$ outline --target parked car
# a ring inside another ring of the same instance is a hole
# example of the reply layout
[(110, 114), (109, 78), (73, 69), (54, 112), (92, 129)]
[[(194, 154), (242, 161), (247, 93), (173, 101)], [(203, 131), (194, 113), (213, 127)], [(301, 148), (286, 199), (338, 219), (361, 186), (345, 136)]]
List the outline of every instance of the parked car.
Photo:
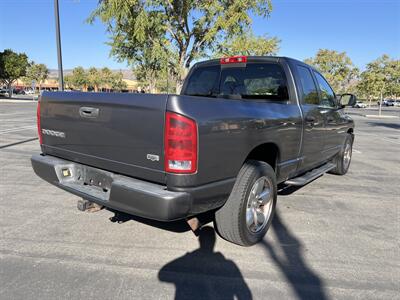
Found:
[(394, 106), (394, 104), (395, 100), (390, 99), (388, 100), (387, 100), (385, 105), (388, 106)]
[(228, 241), (245, 246), (253, 245), (263, 238), (271, 224), (277, 201), (277, 184), (301, 187), (327, 172), (345, 175), (350, 165), (354, 135), (354, 121), (341, 109), (346, 105), (353, 106), (356, 97), (348, 94), (347, 103), (338, 103), (331, 87), (318, 71), (300, 61), (283, 57), (256, 57), (236, 56), (194, 64), (188, 75), (180, 95), (129, 94), (121, 93), (43, 92), (38, 106), (37, 119), (41, 154), (32, 155), (31, 162), (36, 174), (53, 185), (84, 198), (87, 204), (95, 203), (113, 210), (161, 221), (187, 219), (194, 231), (198, 226), (198, 215), (207, 211), (215, 212), (215, 226), (219, 234)]
[[(395, 100), (389, 99), (384, 99), (382, 102), (382, 106), (394, 106), (394, 104)], [(380, 101), (378, 101), (378, 105), (380, 105)]]
[(25, 91), (26, 96), (27, 95), (31, 95), (35, 93), (32, 89), (28, 89), (26, 90)]
[(2, 89), (0, 91), (0, 97), (9, 97), (9, 93), (8, 90)]
[(26, 93), (26, 91), (22, 89), (14, 89), (13, 93), (19, 95), (25, 95)]
[(360, 101), (356, 101), (356, 102), (353, 107), (358, 108), (366, 108), (367, 106), (364, 102)]
[[(387, 106), (387, 102), (390, 100), (387, 99), (385, 99), (382, 101), (382, 106)], [(380, 105), (381, 103), (381, 101), (378, 101), (378, 105)]]
[(400, 106), (400, 100), (394, 100), (394, 101), (393, 105), (397, 107), (398, 106)]

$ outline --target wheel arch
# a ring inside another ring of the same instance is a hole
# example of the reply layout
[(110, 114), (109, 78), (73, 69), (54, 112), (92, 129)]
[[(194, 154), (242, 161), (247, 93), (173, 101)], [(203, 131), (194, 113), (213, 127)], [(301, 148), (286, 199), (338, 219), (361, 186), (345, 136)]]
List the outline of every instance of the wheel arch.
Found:
[(352, 141), (354, 143), (355, 136), (354, 135), (354, 128), (349, 128), (347, 131), (347, 133), (351, 135)]
[(275, 172), (277, 171), (277, 168), (280, 157), (280, 152), (279, 148), (276, 144), (272, 142), (267, 142), (269, 143), (265, 143), (258, 145), (251, 150), (247, 156), (245, 160), (245, 161), (250, 159), (255, 160), (262, 161), (267, 163), (272, 167)]

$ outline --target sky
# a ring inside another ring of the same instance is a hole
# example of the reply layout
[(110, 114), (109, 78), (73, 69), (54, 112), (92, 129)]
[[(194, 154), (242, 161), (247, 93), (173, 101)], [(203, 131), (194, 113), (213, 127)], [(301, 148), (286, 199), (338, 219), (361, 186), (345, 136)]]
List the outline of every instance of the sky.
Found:
[[(279, 55), (292, 57), (301, 60), (314, 56), (320, 47), (345, 52), (360, 69), (364, 69), (366, 64), (385, 53), (395, 58), (400, 58), (400, 0), (272, 0), (273, 10), (269, 18), (253, 17), (253, 30), (258, 35), (266, 34), (278, 37), (281, 41)], [(9, 48), (17, 52), (25, 52), (29, 58), (37, 63), (44, 63), (51, 69), (57, 68), (57, 59), (53, 0), (0, 0), (0, 51)], [(108, 35), (103, 24), (97, 21), (94, 25), (87, 24), (85, 20), (97, 5), (98, 0), (60, 0), (60, 15), (63, 64), (65, 70), (78, 66), (89, 67), (108, 67), (114, 69), (128, 69), (127, 63), (119, 63), (109, 55), (110, 48), (107, 44)]]

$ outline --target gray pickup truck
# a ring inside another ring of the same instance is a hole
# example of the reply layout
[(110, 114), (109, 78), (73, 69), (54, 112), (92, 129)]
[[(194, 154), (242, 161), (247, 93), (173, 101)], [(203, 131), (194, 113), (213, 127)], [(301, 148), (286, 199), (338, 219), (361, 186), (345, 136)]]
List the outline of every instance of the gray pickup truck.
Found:
[(322, 75), (311, 67), (299, 61), (284, 57), (257, 57), (235, 56), (195, 64), (188, 75), (180, 95), (152, 94), (59, 92), (43, 92), (38, 104), (37, 117), (41, 154), (34, 155), (31, 160), (35, 173), (53, 185), (112, 210), (161, 221), (184, 219), (191, 221), (204, 212), (215, 212), (215, 228), (222, 237), (234, 243), (247, 246), (257, 243), (267, 233), (275, 210), (278, 184), (299, 186), (304, 185), (327, 172), (342, 175), (347, 172), (351, 160), (354, 131), (354, 122), (343, 110), (344, 106), (353, 104), (356, 98), (348, 93), (339, 99)]

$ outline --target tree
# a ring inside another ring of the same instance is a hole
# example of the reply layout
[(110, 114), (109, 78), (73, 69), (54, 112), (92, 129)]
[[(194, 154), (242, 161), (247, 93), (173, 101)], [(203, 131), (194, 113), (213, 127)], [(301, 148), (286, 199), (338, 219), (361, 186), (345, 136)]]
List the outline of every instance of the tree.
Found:
[(73, 83), (72, 76), (71, 74), (67, 75), (64, 75), (64, 80), (65, 88), (68, 89), (73, 89), (74, 87)]
[(26, 75), (26, 79), (31, 82), (33, 81), (33, 80), (37, 82), (39, 86), (39, 93), (41, 89), (41, 84), (48, 78), (49, 72), (48, 68), (43, 64), (36, 64), (32, 62), (30, 66), (27, 68)]
[(114, 75), (110, 69), (106, 67), (105, 67), (101, 69), (100, 73), (102, 86), (100, 87), (107, 89), (105, 90), (110, 91), (111, 88), (112, 90), (112, 84), (114, 79)]
[(238, 35), (231, 38), (226, 41), (221, 43), (218, 47), (217, 55), (220, 56), (245, 55), (248, 56), (252, 55), (257, 56), (272, 55), (276, 55), (279, 49), (280, 40), (275, 37), (270, 38), (266, 35), (260, 36), (255, 36), (251, 31), (250, 33)]
[(12, 85), (15, 80), (26, 75), (26, 71), (28, 66), (29, 66), (27, 54), (23, 53), (14, 53), (11, 49), (7, 49), (0, 53), (0, 81), (7, 85), (9, 92), (9, 97), (12, 98)]
[(398, 58), (397, 60), (389, 58), (387, 62), (385, 67), (385, 71), (387, 72), (386, 80), (387, 80), (386, 84), (387, 88), (387, 93), (392, 97), (398, 98), (400, 95), (400, 61)]
[(161, 81), (165, 81), (166, 79), (167, 70), (169, 66), (168, 61), (176, 61), (176, 56), (171, 52), (165, 50), (160, 44), (150, 41), (148, 47), (142, 51), (141, 60), (136, 60), (133, 64), (133, 71), (136, 77), (143, 85), (148, 87), (148, 89), (151, 93), (155, 92), (157, 83)]
[(87, 91), (88, 86), (89, 82), (87, 74), (83, 68), (79, 66), (73, 69), (71, 75), (70, 75), (65, 76), (65, 79), (66, 85), (75, 89), (80, 89), (84, 91)]
[(392, 97), (396, 97), (400, 96), (400, 60), (396, 60), (392, 59), (387, 55), (383, 55), (375, 60), (367, 64), (365, 71), (361, 73), (359, 82), (357, 86), (359, 93), (367, 98), (371, 104), (372, 99), (375, 98), (391, 96)]
[(119, 73), (115, 73), (112, 78), (113, 78), (112, 81), (111, 86), (113, 90), (121, 91), (122, 90), (127, 88), (127, 85), (125, 81), (123, 81), (123, 76), (122, 72), (117, 72)]
[[(242, 33), (248, 30), (252, 22), (251, 15), (266, 17), (270, 14), (272, 7), (271, 0), (233, 0), (229, 1), (217, 0), (195, 1), (128, 0), (100, 0), (98, 7), (94, 10), (88, 19), (91, 24), (98, 18), (107, 25), (107, 29), (110, 35), (111, 54), (121, 61), (127, 61), (131, 64), (140, 61), (148, 55), (146, 50), (155, 45), (160, 45), (159, 58), (168, 57), (169, 71), (175, 78), (177, 82), (177, 91), (179, 91), (191, 63), (198, 58), (206, 56), (208, 50), (213, 52), (218, 44), (223, 40)], [(169, 55), (176, 52), (176, 56)]]
[(320, 49), (314, 58), (308, 58), (304, 62), (313, 66), (322, 73), (322, 74), (328, 81), (334, 90), (339, 93), (344, 93), (348, 91), (347, 89), (357, 77), (359, 72), (345, 52), (340, 53), (334, 50)]
[(99, 87), (102, 85), (102, 78), (101, 74), (96, 68), (92, 67), (88, 70), (87, 74), (88, 84), (91, 88), (93, 88), (95, 92), (98, 92)]

